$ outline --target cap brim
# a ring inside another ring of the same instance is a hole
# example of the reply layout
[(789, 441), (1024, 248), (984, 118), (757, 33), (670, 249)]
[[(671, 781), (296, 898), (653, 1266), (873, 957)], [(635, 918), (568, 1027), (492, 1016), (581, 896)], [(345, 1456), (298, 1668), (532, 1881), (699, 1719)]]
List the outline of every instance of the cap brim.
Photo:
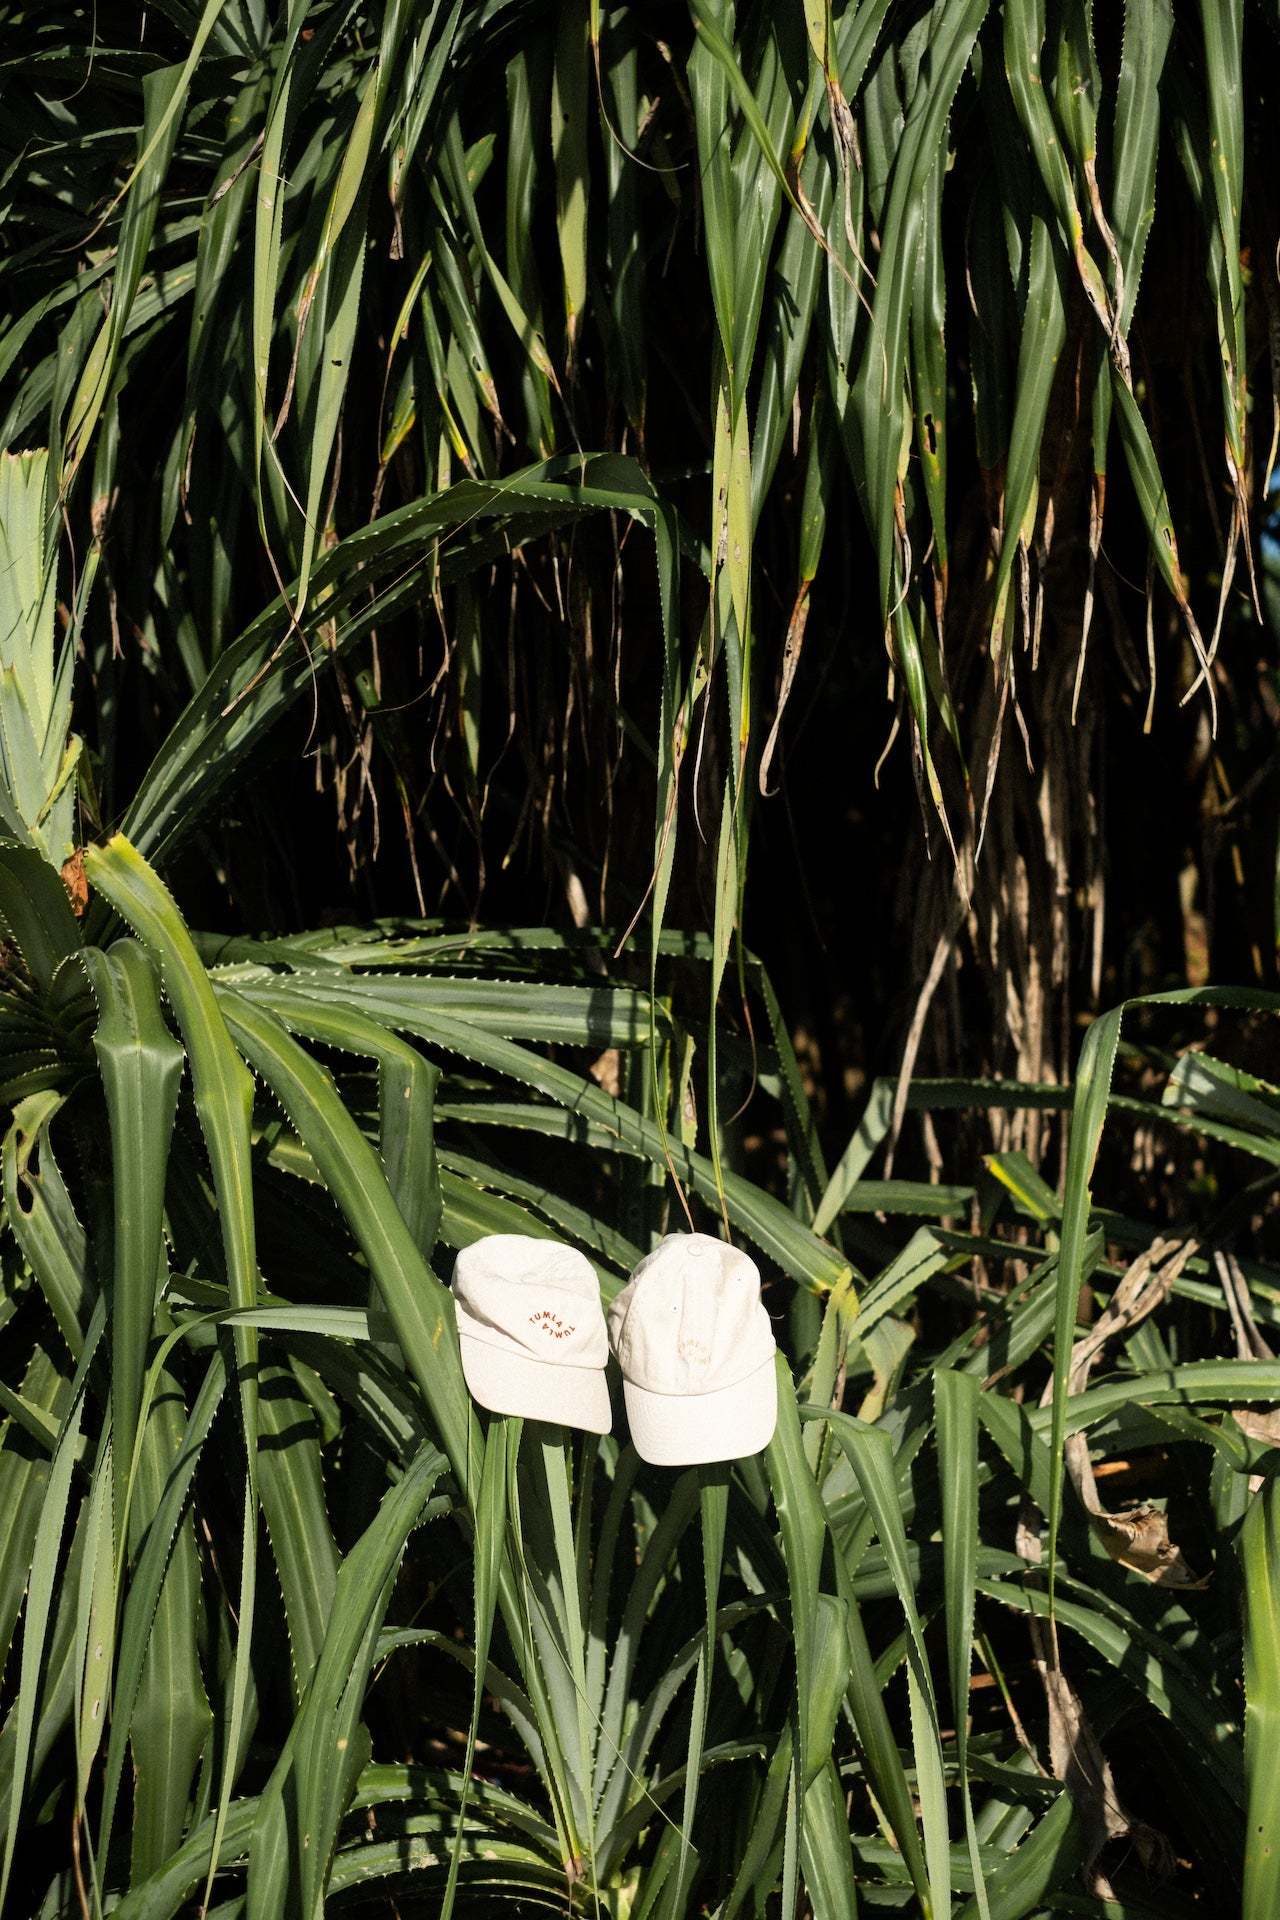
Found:
[(699, 1395), (654, 1393), (625, 1380), (624, 1393), (632, 1441), (643, 1461), (662, 1466), (706, 1464), (747, 1457), (763, 1450), (773, 1436), (777, 1415), (777, 1385), (774, 1359), (771, 1355), (762, 1365), (735, 1385)]
[(611, 1431), (612, 1415), (604, 1369), (539, 1362), (472, 1338), (459, 1331), (464, 1378), (474, 1400), (490, 1411), (568, 1425), (601, 1434)]

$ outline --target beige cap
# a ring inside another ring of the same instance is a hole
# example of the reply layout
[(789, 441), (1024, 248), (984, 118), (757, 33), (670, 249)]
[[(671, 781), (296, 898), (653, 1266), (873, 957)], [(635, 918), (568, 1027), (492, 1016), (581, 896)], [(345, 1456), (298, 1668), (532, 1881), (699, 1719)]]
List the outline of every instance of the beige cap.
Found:
[(748, 1255), (707, 1234), (669, 1235), (639, 1265), (608, 1311), (610, 1339), (622, 1370), (631, 1437), (642, 1459), (657, 1465), (688, 1465), (740, 1458), (763, 1450), (773, 1435), (777, 1411), (774, 1339), (769, 1318), (760, 1298), (760, 1272)]
[(569, 1425), (605, 1434), (611, 1429), (611, 1409), (604, 1371), (608, 1357), (608, 1342), (597, 1275), (582, 1253), (554, 1241), (523, 1235), (489, 1235), (458, 1252), (452, 1284), (464, 1375), (473, 1399), (492, 1411)]

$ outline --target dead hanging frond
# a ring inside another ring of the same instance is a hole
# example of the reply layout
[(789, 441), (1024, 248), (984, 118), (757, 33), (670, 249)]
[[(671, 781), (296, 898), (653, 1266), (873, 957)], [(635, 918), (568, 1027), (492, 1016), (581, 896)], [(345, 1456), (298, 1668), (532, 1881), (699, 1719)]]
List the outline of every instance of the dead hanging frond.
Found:
[(1111, 226), (1107, 218), (1097, 180), (1095, 158), (1086, 154), (1083, 163), (1091, 210), (1099, 233), (1106, 249), (1111, 270), (1110, 325), (1108, 329), (1108, 344), (1117, 372), (1126, 385), (1133, 386), (1129, 350), (1122, 326), (1125, 303), (1125, 279), (1122, 258)]
[[(1045, 1692), (1051, 1768), (1071, 1795), (1085, 1837), (1084, 1886), (1091, 1898), (1110, 1900), (1115, 1894), (1099, 1861), (1111, 1842), (1125, 1841), (1134, 1848), (1148, 1873), (1166, 1879), (1174, 1867), (1172, 1850), (1165, 1836), (1130, 1814), (1121, 1801), (1110, 1765), (1071, 1680), (1061, 1666), (1058, 1639), (1052, 1620), (1032, 1615), (1028, 1622), (1035, 1666)], [(1192, 1574), (1178, 1548), (1169, 1540), (1166, 1516), (1151, 1506), (1111, 1515), (1100, 1507), (1084, 1434), (1069, 1436), (1065, 1456), (1068, 1473), (1098, 1539), (1113, 1559), (1156, 1584), (1187, 1589), (1206, 1585)], [(1196, 1241), (1158, 1238), (1132, 1262), (1098, 1321), (1073, 1349), (1069, 1373), (1069, 1394), (1082, 1392), (1093, 1364), (1111, 1338), (1130, 1331), (1159, 1306), (1197, 1248)], [(1032, 1568), (1041, 1566), (1042, 1550), (1034, 1510), (1025, 1500), (1016, 1531), (1016, 1551)], [(1052, 1382), (1048, 1383), (1041, 1404), (1052, 1401)], [(1029, 1584), (1042, 1585), (1043, 1575), (1028, 1575)]]
[(1105, 506), (1106, 474), (1094, 472), (1090, 501), (1089, 544), (1088, 574), (1083, 609), (1080, 648), (1073, 692), (1071, 715), (1073, 725), (1076, 722), (1093, 613), (1097, 561), (1100, 548)]
[(768, 774), (776, 748), (784, 711), (793, 687), (803, 643), (809, 608), (809, 581), (802, 581), (790, 618), (784, 645), (780, 683), (774, 719), (761, 758), (758, 778), (761, 797), (769, 798)]
[[(1112, 1515), (1101, 1506), (1088, 1451), (1087, 1437), (1079, 1432), (1067, 1438), (1064, 1457), (1069, 1478), (1089, 1518), (1091, 1529), (1111, 1558), (1158, 1586), (1197, 1589), (1208, 1585), (1208, 1576), (1199, 1577), (1192, 1571), (1180, 1549), (1170, 1538), (1165, 1513), (1146, 1505)], [(1113, 1337), (1130, 1332), (1160, 1306), (1199, 1245), (1194, 1239), (1158, 1238), (1131, 1263), (1110, 1302), (1088, 1334), (1073, 1348), (1068, 1385), (1069, 1396), (1084, 1392), (1092, 1365)]]
[[(1002, 662), (1021, 675), (1019, 696), (1036, 750), (1033, 770), (1015, 749), (997, 781), (989, 777), (998, 730), (1010, 724), (1011, 682), (990, 672), (985, 649), (990, 631), (981, 602), (957, 600), (953, 618), (953, 674), (975, 746), (968, 828), (971, 842), (983, 831), (981, 859), (974, 862), (972, 911), (954, 936), (951, 963), (934, 972), (950, 903), (937, 876), (903, 890), (912, 929), (912, 998), (933, 974), (932, 1021), (905, 1012), (911, 1029), (902, 1059), (915, 1072), (950, 1072), (956, 1060), (975, 1064), (972, 1007), (937, 987), (969, 976), (957, 973), (958, 955), (977, 973), (990, 1009), (990, 1031), (982, 1071), (1034, 1083), (1067, 1084), (1076, 1043), (1075, 1010), (1101, 990), (1106, 897), (1104, 783), (1099, 774), (1107, 714), (1094, 675), (1081, 684), (1074, 725), (1070, 716), (1080, 637), (1079, 591), (1085, 570), (1084, 542), (1068, 539), (1062, 499), (1043, 589), (1041, 657), (1038, 673), (1029, 672), (1018, 634), (1016, 577)], [(993, 1112), (985, 1123), (996, 1151), (1024, 1151), (1038, 1167), (1049, 1148), (1064, 1149), (1065, 1129), (1048, 1111)], [(1111, 575), (1105, 568), (1098, 585), (1095, 637), (1120, 647), (1126, 638)], [(968, 549), (957, 547), (959, 568), (986, 554), (990, 523), (975, 504)]]
[[(1259, 1329), (1253, 1314), (1247, 1280), (1233, 1251), (1216, 1248), (1213, 1258), (1232, 1322), (1238, 1358), (1242, 1360), (1267, 1360), (1274, 1357), (1273, 1350)], [(1280, 1447), (1280, 1407), (1261, 1410), (1250, 1407), (1232, 1408), (1232, 1416), (1236, 1425), (1247, 1439), (1268, 1447)], [(1251, 1473), (1248, 1483), (1250, 1495), (1256, 1494), (1263, 1483), (1264, 1475)]]
[(955, 951), (955, 945), (971, 903), (974, 875), (971, 845), (967, 841), (960, 848), (952, 878), (951, 898), (944, 923), (937, 936), (929, 968), (919, 993), (903, 1050), (885, 1156), (885, 1179), (891, 1178), (896, 1149), (905, 1115), (910, 1086), (929, 1012), (938, 988)]
[(1143, 735), (1149, 735), (1152, 728), (1156, 691), (1156, 660), (1154, 630), (1154, 591), (1155, 569), (1154, 555), (1149, 555), (1145, 587), (1145, 631), (1148, 671), (1148, 700), (1143, 722)]
[(1237, 1357), (1244, 1360), (1257, 1359), (1267, 1360), (1274, 1357), (1273, 1351), (1258, 1327), (1253, 1315), (1247, 1282), (1234, 1253), (1217, 1249), (1214, 1254), (1214, 1264), (1223, 1288), (1237, 1343)]
[(1014, 672), (1012, 650), (1005, 651), (1003, 668), (997, 675), (997, 704), (987, 732), (981, 743), (975, 764), (984, 767), (981, 804), (978, 816), (976, 841), (977, 847), (976, 859), (981, 857), (996, 780), (1005, 715), (1013, 689)]
[[(1173, 1850), (1166, 1836), (1131, 1815), (1120, 1800), (1112, 1770), (1073, 1684), (1059, 1664), (1051, 1622), (1033, 1615), (1029, 1619), (1034, 1665), (1044, 1688), (1047, 1710), (1049, 1755), (1052, 1774), (1065, 1784), (1082, 1827), (1086, 1850), (1081, 1874), (1087, 1894), (1096, 1900), (1114, 1900), (1112, 1885), (1099, 1863), (1105, 1848), (1112, 1842), (1125, 1841), (1134, 1848), (1148, 1873), (1162, 1879), (1170, 1877), (1174, 1865)], [(1040, 1558), (1040, 1542), (1027, 1513), (1018, 1526), (1017, 1548), (1022, 1557), (1036, 1564)]]

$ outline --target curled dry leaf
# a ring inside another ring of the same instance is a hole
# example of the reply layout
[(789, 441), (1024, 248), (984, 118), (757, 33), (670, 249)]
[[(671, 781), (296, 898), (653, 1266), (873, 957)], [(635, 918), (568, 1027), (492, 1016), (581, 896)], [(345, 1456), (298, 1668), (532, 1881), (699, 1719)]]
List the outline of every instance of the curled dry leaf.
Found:
[(83, 848), (77, 848), (61, 867), (61, 877), (73, 911), (77, 918), (82, 917), (87, 906), (89, 889), (85, 873)]
[(1120, 1801), (1110, 1765), (1071, 1682), (1054, 1661), (1046, 1622), (1033, 1622), (1041, 1632), (1034, 1662), (1044, 1684), (1048, 1709), (1050, 1756), (1054, 1775), (1065, 1783), (1081, 1821), (1086, 1841), (1086, 1854), (1082, 1875), (1087, 1894), (1096, 1899), (1114, 1900), (1114, 1891), (1099, 1862), (1104, 1849), (1112, 1841), (1127, 1841), (1137, 1852), (1146, 1872), (1157, 1879), (1169, 1878), (1173, 1866), (1172, 1849), (1166, 1836), (1132, 1816)]
[[(1160, 1586), (1193, 1591), (1207, 1586), (1209, 1576), (1198, 1577), (1169, 1535), (1165, 1512), (1146, 1504), (1115, 1515), (1104, 1510), (1099, 1499), (1084, 1434), (1075, 1434), (1066, 1442), (1065, 1459), (1070, 1479), (1088, 1515), (1094, 1533), (1113, 1560)], [(1073, 1350), (1069, 1388), (1073, 1394), (1083, 1392), (1092, 1366), (1110, 1337), (1130, 1330), (1159, 1306), (1196, 1248), (1195, 1240), (1156, 1239), (1127, 1269), (1110, 1303), (1090, 1332)]]
[(1170, 1539), (1166, 1514), (1155, 1507), (1144, 1505), (1122, 1513), (1110, 1514), (1096, 1507), (1089, 1510), (1090, 1523), (1096, 1536), (1112, 1559), (1159, 1586), (1201, 1590), (1209, 1584), (1209, 1576), (1197, 1577), (1177, 1545)]
[[(1090, 1897), (1107, 1900), (1115, 1896), (1099, 1861), (1109, 1842), (1126, 1839), (1135, 1849), (1148, 1873), (1166, 1878), (1172, 1867), (1172, 1850), (1165, 1836), (1131, 1816), (1120, 1801), (1110, 1766), (1069, 1677), (1062, 1670), (1053, 1622), (1032, 1617), (1028, 1620), (1034, 1662), (1046, 1695), (1051, 1771), (1068, 1787), (1085, 1835), (1086, 1855), (1081, 1878)], [(1068, 1475), (1100, 1541), (1113, 1559), (1158, 1585), (1185, 1589), (1203, 1588), (1208, 1580), (1197, 1578), (1170, 1537), (1165, 1514), (1149, 1505), (1110, 1515), (1100, 1505), (1084, 1432), (1068, 1436), (1064, 1454)], [(1083, 1393), (1092, 1365), (1112, 1337), (1133, 1328), (1160, 1304), (1195, 1249), (1196, 1242), (1158, 1239), (1129, 1265), (1095, 1327), (1073, 1348), (1069, 1366), (1069, 1392)], [(1041, 1546), (1029, 1504), (1025, 1502), (1016, 1533), (1016, 1551), (1034, 1567), (1041, 1562)], [(1050, 1382), (1041, 1401), (1047, 1406), (1053, 1392)], [(1029, 1575), (1030, 1582), (1043, 1585), (1042, 1575)]]

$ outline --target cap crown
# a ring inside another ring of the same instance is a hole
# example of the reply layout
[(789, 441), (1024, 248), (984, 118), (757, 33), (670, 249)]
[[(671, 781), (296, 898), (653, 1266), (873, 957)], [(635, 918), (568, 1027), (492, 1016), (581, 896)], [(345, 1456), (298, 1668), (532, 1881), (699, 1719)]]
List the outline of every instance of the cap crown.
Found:
[(617, 1296), (608, 1314), (612, 1344), (627, 1381), (650, 1392), (678, 1396), (698, 1396), (736, 1385), (767, 1362), (776, 1350), (770, 1320), (760, 1298), (760, 1274), (749, 1256), (709, 1235), (669, 1235), (637, 1266), (627, 1287)]
[(460, 1251), (455, 1265), (453, 1288), (459, 1333), (474, 1340), (550, 1364), (603, 1368), (608, 1360), (608, 1345), (597, 1275), (588, 1260), (575, 1249), (521, 1235), (491, 1235)]

